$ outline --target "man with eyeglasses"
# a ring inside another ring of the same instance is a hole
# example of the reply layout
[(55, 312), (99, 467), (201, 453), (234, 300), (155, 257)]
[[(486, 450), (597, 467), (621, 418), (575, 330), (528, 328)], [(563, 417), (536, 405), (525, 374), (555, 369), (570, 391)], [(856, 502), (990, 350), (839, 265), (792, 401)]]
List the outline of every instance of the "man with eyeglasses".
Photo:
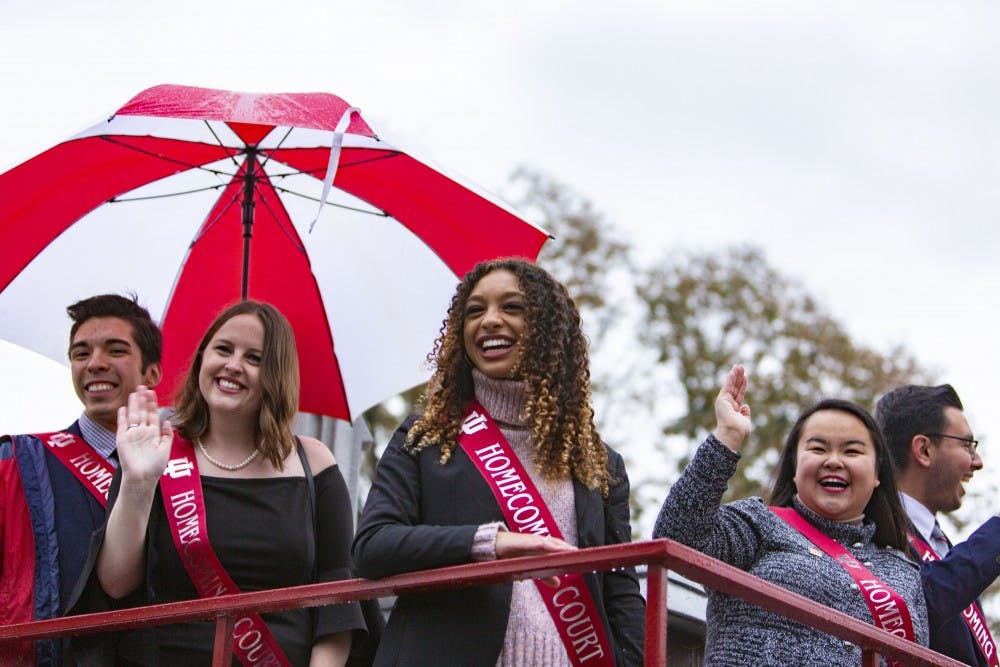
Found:
[(921, 564), (921, 572), (928, 609), (930, 648), (973, 666), (999, 666), (996, 644), (989, 632), (978, 597), (1000, 574), (1000, 517), (991, 517), (964, 542), (952, 546), (935, 519), (938, 512), (950, 512), (960, 508), (965, 485), (984, 464), (977, 451), (978, 443), (964, 414), (961, 401), (953, 388), (947, 384), (937, 386), (906, 385), (887, 393), (877, 402), (875, 415), (893, 458), (897, 486), (910, 521), (909, 539), (912, 554)]

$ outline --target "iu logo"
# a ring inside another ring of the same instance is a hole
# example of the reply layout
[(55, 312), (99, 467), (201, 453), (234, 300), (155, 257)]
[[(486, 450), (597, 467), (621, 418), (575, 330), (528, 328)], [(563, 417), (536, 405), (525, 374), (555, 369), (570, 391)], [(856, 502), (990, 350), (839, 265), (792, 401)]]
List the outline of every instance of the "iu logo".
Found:
[(191, 472), (194, 466), (194, 464), (185, 457), (182, 457), (169, 460), (164, 472), (172, 478), (175, 479), (179, 477), (191, 476)]
[(850, 554), (840, 554), (835, 559), (844, 567), (849, 568), (853, 568), (857, 569), (862, 567), (860, 563)]
[(461, 429), (465, 434), (470, 435), (487, 429), (486, 416), (474, 411), (473, 410), (463, 423)]
[(73, 443), (75, 438), (70, 434), (62, 432), (59, 432), (51, 435), (46, 442), (48, 446), (56, 448), (63, 448)]

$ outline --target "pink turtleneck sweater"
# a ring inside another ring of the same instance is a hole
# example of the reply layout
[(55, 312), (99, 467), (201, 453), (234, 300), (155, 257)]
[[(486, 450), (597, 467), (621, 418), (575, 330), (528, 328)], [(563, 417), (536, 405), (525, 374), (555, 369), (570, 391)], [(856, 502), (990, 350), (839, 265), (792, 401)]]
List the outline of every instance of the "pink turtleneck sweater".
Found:
[[(476, 398), (490, 414), (516, 454), (548, 506), (566, 542), (576, 545), (578, 538), (572, 479), (549, 480), (542, 477), (532, 459), (535, 444), (523, 415), (526, 400), (524, 383), (493, 379), (473, 370)], [(533, 580), (513, 582), (510, 613), (502, 650), (497, 662), (498, 667), (513, 667), (527, 665), (567, 666), (571, 664), (564, 646)], [(480, 561), (496, 559), (495, 543), (497, 531), (502, 528), (501, 522), (481, 526), (474, 537), (473, 558)]]

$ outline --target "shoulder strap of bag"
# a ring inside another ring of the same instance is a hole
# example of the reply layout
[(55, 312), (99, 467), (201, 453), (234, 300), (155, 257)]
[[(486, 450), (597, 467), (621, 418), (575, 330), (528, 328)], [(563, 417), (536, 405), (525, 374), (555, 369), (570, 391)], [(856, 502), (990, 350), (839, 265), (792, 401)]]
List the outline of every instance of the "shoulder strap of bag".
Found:
[(296, 448), (303, 470), (308, 490), (310, 519), (313, 526), (314, 543), (313, 547), (312, 570), (311, 581), (315, 583), (317, 574), (316, 551), (315, 542), (318, 537), (318, 530), (316, 506), (316, 496), (314, 478), (303, 446), (299, 437), (295, 435)]

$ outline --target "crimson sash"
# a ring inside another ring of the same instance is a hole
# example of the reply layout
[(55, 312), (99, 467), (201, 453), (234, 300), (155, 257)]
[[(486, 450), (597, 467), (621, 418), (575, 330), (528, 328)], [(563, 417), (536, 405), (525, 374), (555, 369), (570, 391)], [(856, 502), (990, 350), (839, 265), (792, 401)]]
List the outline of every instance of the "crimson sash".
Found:
[[(473, 401), (462, 425), (457, 442), (486, 481), (498, 502), (508, 528), (514, 532), (551, 536), (562, 539), (562, 535), (544, 500), (504, 436), (479, 402)], [(582, 574), (561, 574), (558, 586), (553, 587), (536, 580), (536, 585), (556, 627), (572, 664), (614, 667), (615, 660), (595, 603)]]
[[(1000, 660), (997, 655), (996, 646), (988, 627), (984, 614), (978, 602), (974, 601), (962, 613), (962, 618), (972, 634), (981, 653), (992, 667), (1000, 667)], [(938, 561), (941, 557), (914, 531), (908, 531), (907, 536), (910, 545), (924, 562)]]
[[(897, 592), (879, 579), (863, 565), (844, 547), (803, 518), (793, 507), (772, 507), (771, 511), (802, 534), (842, 566), (855, 581), (866, 602), (876, 626), (898, 636), (915, 642), (915, 633), (907, 604)], [(889, 660), (889, 665), (896, 666), (902, 664), (895, 660)]]
[(64, 431), (51, 433), (36, 434), (32, 435), (42, 441), (57, 460), (74, 475), (87, 490), (105, 507), (107, 506), (107, 496), (115, 470), (114, 466), (106, 460), (89, 444), (81, 437), (73, 433)]
[[(191, 443), (175, 434), (168, 463), (159, 483), (171, 534), (178, 554), (199, 595), (204, 598), (241, 592), (223, 567), (208, 540), (205, 505), (195, 453)], [(246, 667), (280, 666), (291, 667), (275, 638), (258, 614), (243, 614), (236, 617), (233, 632), (233, 652)]]

